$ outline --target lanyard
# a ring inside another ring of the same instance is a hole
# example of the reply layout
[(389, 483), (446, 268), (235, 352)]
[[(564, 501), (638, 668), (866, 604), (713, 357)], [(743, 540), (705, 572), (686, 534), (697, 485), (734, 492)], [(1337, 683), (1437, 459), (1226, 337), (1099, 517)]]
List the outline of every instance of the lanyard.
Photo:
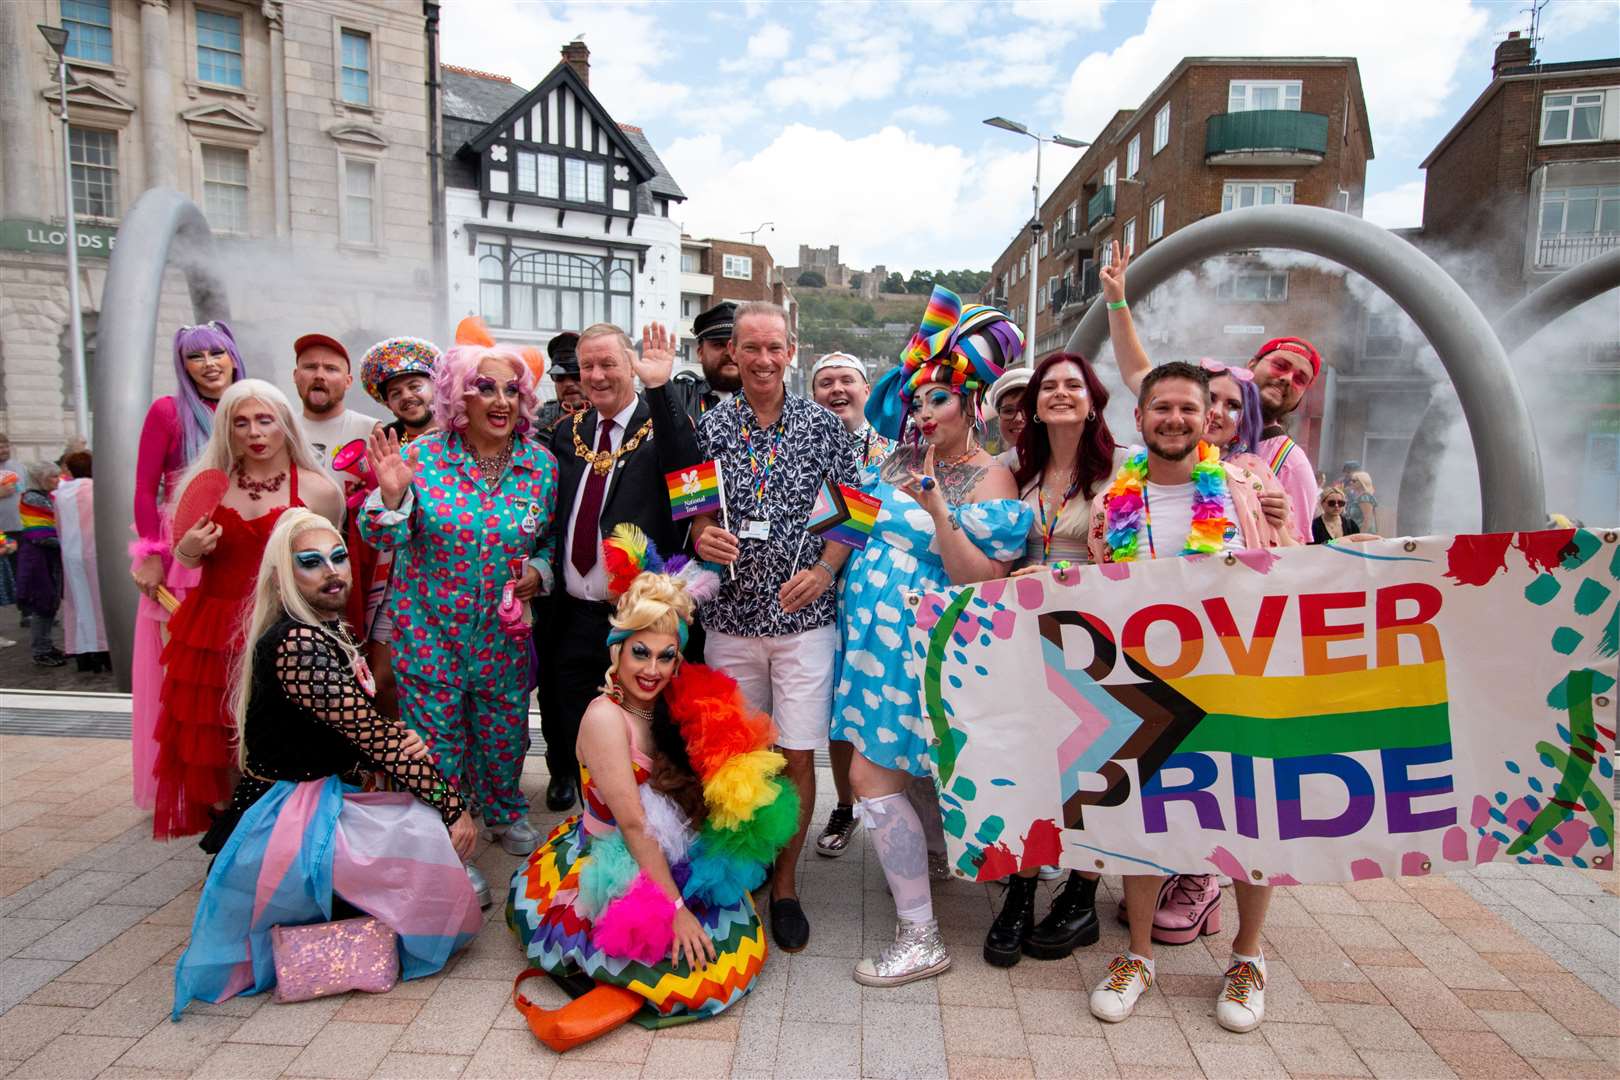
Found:
[(754, 449), (748, 420), (744, 418), (741, 424), (741, 435), (748, 458), (757, 509), (762, 515), (765, 511), (765, 497), (771, 475), (778, 456), (785, 427), (785, 417), (778, 421), (778, 426), (772, 437), (762, 465)]
[(1156, 559), (1156, 551), (1154, 547), (1148, 489), (1145, 479), (1142, 485), (1143, 513), (1144, 517), (1144, 528), (1146, 532), (1150, 551), (1150, 558)]
[[(1047, 514), (1047, 501), (1043, 485), (1037, 489), (1040, 520), (1043, 537), (1043, 562), (1049, 561), (1053, 538), (1058, 521), (1067, 508), (1073, 492), (1066, 492), (1055, 513), (1049, 520)], [(1146, 509), (1145, 488), (1144, 490), (1144, 513)], [(1151, 548), (1151, 531), (1149, 531), (1150, 550)]]

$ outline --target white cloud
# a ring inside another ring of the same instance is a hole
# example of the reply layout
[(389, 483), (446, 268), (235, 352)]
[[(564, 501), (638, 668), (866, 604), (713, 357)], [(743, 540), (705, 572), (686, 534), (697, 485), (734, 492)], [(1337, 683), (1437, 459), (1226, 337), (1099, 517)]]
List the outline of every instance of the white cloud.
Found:
[(1017, 0), (1011, 5), (1014, 14), (1038, 23), (1080, 29), (1099, 29), (1103, 22), (1103, 12), (1111, 0)]
[(786, 58), (791, 50), (793, 37), (788, 28), (779, 23), (771, 22), (762, 26), (749, 37), (740, 56), (721, 62), (722, 70), (732, 72), (755, 70), (769, 66)]
[(779, 67), (780, 74), (766, 84), (766, 96), (773, 105), (783, 109), (797, 107), (810, 112), (825, 112), (859, 101), (876, 101), (890, 96), (900, 84), (902, 68), (896, 61), (896, 41), (875, 31), (871, 36), (836, 44), (818, 43), (808, 48), (803, 56), (783, 62)]
[(942, 125), (952, 122), (955, 118), (954, 114), (940, 106), (928, 104), (912, 104), (896, 110), (891, 118), (894, 123), (905, 125), (917, 125), (921, 126)]
[(1389, 229), (1421, 226), (1425, 185), (1423, 179), (1400, 184), (1388, 190), (1371, 193), (1365, 199), (1362, 217), (1371, 222)]
[(1350, 56), (1357, 58), (1375, 140), (1387, 133), (1397, 133), (1439, 116), (1455, 86), (1460, 64), (1476, 60), (1467, 50), (1486, 28), (1487, 13), (1463, 0), (1365, 0), (1355, 5), (1353, 16), (1325, 17), (1321, 6), (1289, 0), (1156, 0), (1142, 31), (1109, 52), (1093, 52), (1075, 67), (1063, 99), (1063, 130), (1078, 138), (1094, 136), (1119, 107), (1137, 107), (1181, 56), (1258, 55)]

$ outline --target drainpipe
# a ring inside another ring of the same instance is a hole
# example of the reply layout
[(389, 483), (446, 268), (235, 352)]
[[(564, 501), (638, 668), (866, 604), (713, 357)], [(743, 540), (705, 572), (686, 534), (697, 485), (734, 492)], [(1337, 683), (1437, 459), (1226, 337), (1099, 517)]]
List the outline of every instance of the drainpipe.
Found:
[(426, 99), (428, 131), (428, 155), (430, 198), (430, 227), (432, 262), (432, 301), (434, 337), (448, 328), (447, 302), (447, 247), (445, 198), (443, 172), (443, 137), (440, 102), (441, 85), (439, 51), (440, 0), (423, 0), (426, 44)]

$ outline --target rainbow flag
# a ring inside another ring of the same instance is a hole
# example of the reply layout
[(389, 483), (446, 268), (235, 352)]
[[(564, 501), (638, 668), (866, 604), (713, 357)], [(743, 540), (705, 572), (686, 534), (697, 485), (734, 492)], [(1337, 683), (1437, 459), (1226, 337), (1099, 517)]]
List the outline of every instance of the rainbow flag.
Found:
[(56, 516), (54, 506), (49, 500), (49, 496), (39, 493), (30, 492), (19, 500), (18, 511), (23, 534), (29, 533), (33, 530), (47, 529), (54, 532), (56, 525)]
[(857, 549), (863, 549), (869, 539), (882, 504), (880, 500), (859, 490), (827, 480), (823, 483), (807, 522), (808, 531), (831, 541), (842, 543)]
[(673, 520), (680, 520), (702, 514), (719, 511), (722, 507), (720, 467), (716, 461), (711, 461), (668, 473), (666, 479)]

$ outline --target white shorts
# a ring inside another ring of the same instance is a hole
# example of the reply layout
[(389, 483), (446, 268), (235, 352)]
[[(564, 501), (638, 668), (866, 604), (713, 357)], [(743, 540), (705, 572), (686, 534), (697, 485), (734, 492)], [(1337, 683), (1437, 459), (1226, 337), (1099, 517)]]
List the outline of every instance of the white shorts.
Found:
[(747, 703), (771, 716), (778, 732), (777, 746), (787, 750), (811, 751), (828, 747), (835, 657), (838, 643), (837, 627), (830, 625), (798, 633), (774, 637), (740, 637), (709, 631), (704, 646), (704, 662), (723, 671), (737, 681)]

